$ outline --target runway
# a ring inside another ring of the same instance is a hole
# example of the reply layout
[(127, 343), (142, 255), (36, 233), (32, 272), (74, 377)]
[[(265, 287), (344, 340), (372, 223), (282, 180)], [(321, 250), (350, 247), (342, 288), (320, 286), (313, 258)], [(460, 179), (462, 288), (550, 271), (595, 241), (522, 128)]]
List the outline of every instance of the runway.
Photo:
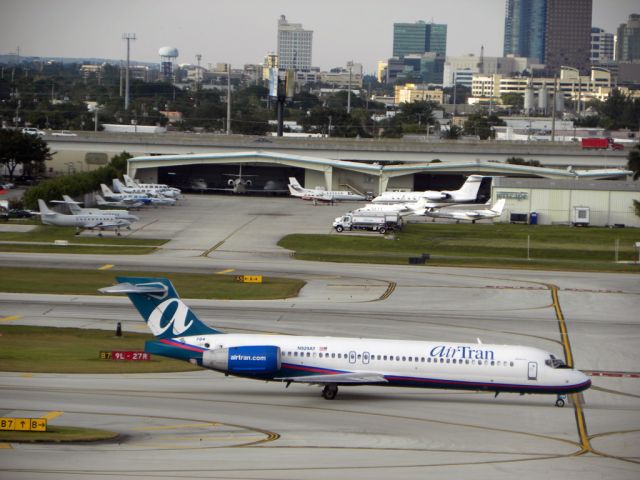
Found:
[[(323, 400), (317, 387), (242, 380), (207, 371), (176, 374), (134, 375), (65, 375), (0, 373), (0, 410), (3, 416), (39, 416), (53, 410), (65, 412), (51, 422), (116, 430), (121, 435), (118, 442), (76, 445), (5, 445), (0, 450), (0, 478), (232, 478), (236, 479), (315, 478), (423, 478), (427, 476), (465, 478), (639, 478), (640, 469), (640, 377), (608, 376), (608, 372), (640, 372), (639, 329), (640, 283), (635, 275), (369, 265), (345, 265), (294, 261), (272, 243), (259, 250), (246, 238), (233, 245), (233, 235), (224, 243), (229, 250), (215, 250), (203, 258), (204, 242), (192, 250), (181, 249), (179, 241), (161, 254), (143, 257), (108, 257), (115, 271), (126, 268), (212, 272), (224, 270), (295, 276), (309, 281), (298, 298), (272, 301), (187, 301), (205, 322), (230, 331), (457, 341), (537, 346), (564, 357), (567, 344), (577, 369), (599, 372), (578, 406), (553, 407), (554, 397), (433, 390), (374, 387), (343, 387), (335, 401)], [(0, 293), (0, 322), (110, 329), (120, 320), (126, 330), (139, 331), (145, 327), (126, 299), (101, 296), (28, 296)], [(1, 254), (0, 263), (98, 268), (106, 259), (94, 256), (50, 256)], [(213, 233), (207, 237), (207, 245), (229, 235), (207, 224)], [(292, 216), (307, 207), (294, 204)], [(303, 228), (320, 230), (319, 221)], [(559, 315), (566, 325), (563, 336)]]

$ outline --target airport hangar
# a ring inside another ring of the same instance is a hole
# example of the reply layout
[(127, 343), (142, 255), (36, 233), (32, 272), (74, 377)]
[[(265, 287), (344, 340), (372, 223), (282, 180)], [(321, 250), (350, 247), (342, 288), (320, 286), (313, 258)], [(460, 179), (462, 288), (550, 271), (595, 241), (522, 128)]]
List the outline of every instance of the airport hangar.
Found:
[(351, 190), (356, 192), (377, 194), (389, 190), (413, 190), (458, 188), (467, 174), (480, 174), (495, 178), (494, 183), (487, 177), (484, 181), (478, 196), (481, 201), (507, 199), (502, 221), (530, 221), (534, 218), (539, 224), (573, 224), (577, 208), (588, 215), (586, 224), (604, 226), (617, 225), (640, 226), (640, 218), (635, 215), (633, 200), (640, 200), (640, 186), (637, 182), (613, 181), (600, 182), (593, 180), (630, 175), (629, 171), (619, 169), (581, 170), (536, 167), (484, 161), (466, 162), (395, 164), (386, 165), (259, 151), (228, 153), (142, 156), (129, 159), (128, 166), (129, 175), (146, 183), (187, 184), (188, 180), (201, 179), (214, 188), (224, 188), (230, 176), (238, 174), (242, 165), (242, 173), (252, 179), (254, 189), (265, 188), (265, 193), (269, 192), (267, 185), (277, 183), (285, 191), (289, 177), (295, 177), (307, 188), (321, 186), (328, 190)]

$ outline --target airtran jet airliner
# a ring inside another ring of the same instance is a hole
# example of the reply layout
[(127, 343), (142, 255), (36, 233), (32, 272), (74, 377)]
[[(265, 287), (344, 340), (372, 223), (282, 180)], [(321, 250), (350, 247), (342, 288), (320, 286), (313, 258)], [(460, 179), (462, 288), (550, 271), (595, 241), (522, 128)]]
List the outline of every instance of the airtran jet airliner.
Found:
[(563, 406), (565, 394), (583, 391), (591, 386), (591, 381), (584, 373), (570, 368), (560, 359), (541, 349), (521, 346), (373, 339), (253, 334), (227, 334), (205, 325), (179, 297), (170, 281), (163, 278), (117, 277), (118, 284), (100, 289), (101, 293), (126, 293), (157, 339), (146, 342), (145, 352), (185, 360), (200, 366), (230, 375), (266, 381), (278, 381), (286, 383), (300, 382), (323, 386), (322, 396), (329, 400), (336, 398), (339, 386), (369, 385), (490, 391), (496, 393), (505, 392), (547, 394), (557, 394), (556, 406)]

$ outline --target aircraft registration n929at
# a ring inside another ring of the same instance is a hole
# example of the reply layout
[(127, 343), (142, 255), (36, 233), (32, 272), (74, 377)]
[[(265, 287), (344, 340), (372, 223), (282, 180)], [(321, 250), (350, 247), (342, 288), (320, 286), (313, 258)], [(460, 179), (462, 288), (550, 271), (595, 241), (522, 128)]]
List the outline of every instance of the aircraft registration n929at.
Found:
[(250, 334), (227, 334), (205, 325), (179, 297), (170, 281), (164, 278), (117, 277), (118, 284), (100, 289), (101, 293), (126, 293), (157, 339), (145, 343), (145, 352), (183, 360), (229, 375), (267, 381), (279, 381), (288, 384), (299, 382), (323, 386), (322, 396), (329, 400), (336, 398), (339, 386), (369, 385), (490, 391), (495, 393), (506, 392), (557, 395), (556, 406), (564, 406), (564, 395), (583, 391), (591, 386), (591, 381), (584, 373), (570, 368), (561, 360), (541, 349), (521, 346), (351, 338)]

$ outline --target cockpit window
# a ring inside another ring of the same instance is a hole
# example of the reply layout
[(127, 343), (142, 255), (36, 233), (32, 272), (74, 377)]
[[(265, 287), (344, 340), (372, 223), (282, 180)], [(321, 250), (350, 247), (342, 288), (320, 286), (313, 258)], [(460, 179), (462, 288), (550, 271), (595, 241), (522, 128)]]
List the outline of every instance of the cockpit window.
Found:
[(554, 355), (550, 355), (550, 358), (545, 361), (545, 364), (550, 367), (555, 369), (562, 368), (568, 368), (568, 367), (564, 361), (555, 357)]

